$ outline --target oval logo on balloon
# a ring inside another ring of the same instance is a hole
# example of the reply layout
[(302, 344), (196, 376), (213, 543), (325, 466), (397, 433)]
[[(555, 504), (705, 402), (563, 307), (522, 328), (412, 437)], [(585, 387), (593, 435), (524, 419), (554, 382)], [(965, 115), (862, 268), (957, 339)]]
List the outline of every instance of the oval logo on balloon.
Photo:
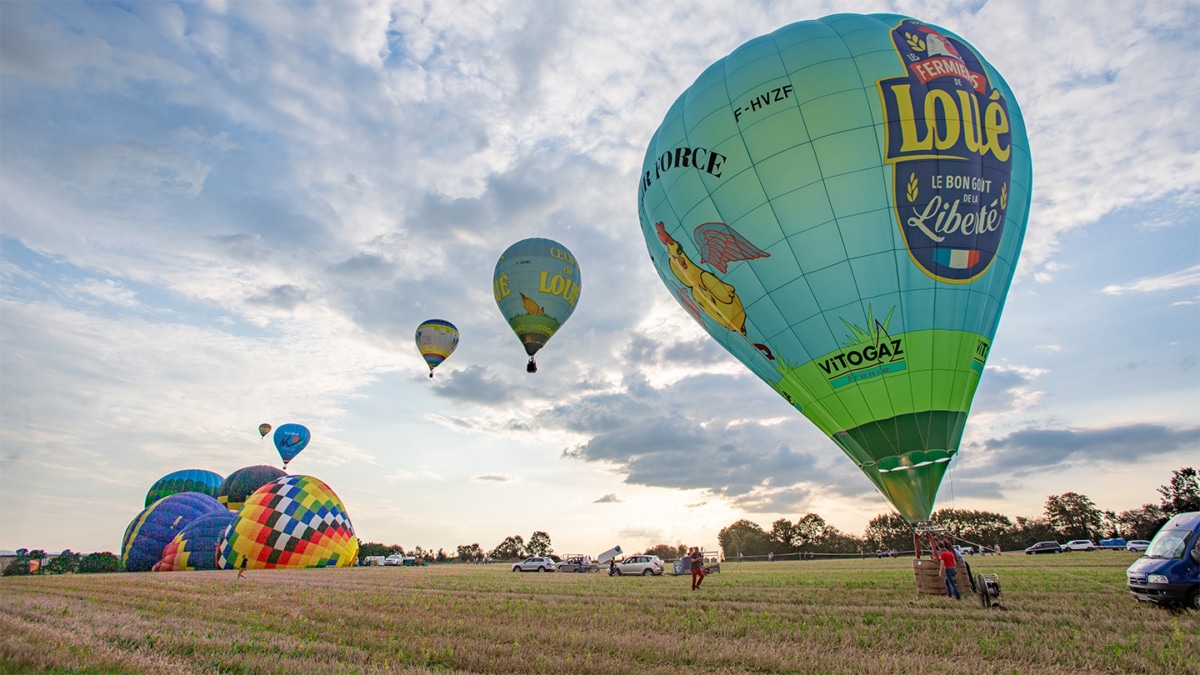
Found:
[(970, 405), (994, 336), (1024, 236), (1033, 174), (1021, 111), (1006, 83), (971, 45), (947, 31), (903, 16), (842, 14), (793, 24), (748, 42), (707, 69), (672, 106), (647, 147), (639, 189), (639, 216), (646, 244), (660, 277), (684, 309), (727, 349), (833, 439), (909, 522), (927, 521), (948, 462), (957, 453)]
[(542, 238), (531, 238), (514, 243), (502, 254), (495, 267), (493, 281), (494, 297), (501, 312), (521, 342), (530, 358), (527, 368), (528, 372), (536, 372), (535, 354), (543, 347), (575, 310), (581, 291), (581, 278), (579, 266), (573, 254), (563, 245), (555, 241)]

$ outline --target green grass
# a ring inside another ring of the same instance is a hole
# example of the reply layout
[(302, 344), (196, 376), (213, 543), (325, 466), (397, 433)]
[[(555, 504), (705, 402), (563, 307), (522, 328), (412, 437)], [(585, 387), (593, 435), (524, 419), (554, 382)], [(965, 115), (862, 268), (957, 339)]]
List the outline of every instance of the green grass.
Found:
[(239, 582), (234, 571), (16, 577), (0, 579), (0, 671), (74, 673), (362, 673), (366, 672), (575, 673), (1092, 673), (1200, 673), (1200, 616), (1137, 603), (1125, 588), (1124, 571), (1136, 554), (1099, 551), (1061, 555), (970, 558), (974, 571), (999, 573), (1005, 610), (985, 610), (968, 594), (960, 604), (943, 596), (917, 596), (910, 558), (727, 564), (694, 593), (688, 577), (610, 578), (603, 574), (513, 574), (506, 565), (251, 571)]

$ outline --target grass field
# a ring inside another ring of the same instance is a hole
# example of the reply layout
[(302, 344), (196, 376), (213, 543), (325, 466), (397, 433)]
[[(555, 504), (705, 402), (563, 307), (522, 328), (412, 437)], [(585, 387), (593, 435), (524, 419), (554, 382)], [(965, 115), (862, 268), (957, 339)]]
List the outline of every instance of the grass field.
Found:
[(970, 558), (974, 571), (999, 573), (1005, 610), (984, 610), (972, 595), (958, 603), (946, 597), (916, 595), (911, 558), (727, 564), (692, 593), (689, 577), (611, 578), (604, 574), (513, 574), (507, 566), (442, 565), (425, 568), (383, 567), (317, 570), (258, 570), (237, 581), (235, 572), (163, 573), (11, 577), (0, 580), (0, 667), (4, 672), (119, 673), (426, 673), (923, 673), (1200, 673), (1200, 616), (1137, 603), (1125, 589), (1124, 570), (1137, 554), (1098, 551), (1058, 555)]

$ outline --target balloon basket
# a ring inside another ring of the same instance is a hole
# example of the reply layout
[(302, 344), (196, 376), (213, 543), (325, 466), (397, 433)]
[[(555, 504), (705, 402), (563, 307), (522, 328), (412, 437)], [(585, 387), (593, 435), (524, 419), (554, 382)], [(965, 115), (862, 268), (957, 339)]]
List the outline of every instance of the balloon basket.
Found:
[[(935, 595), (946, 596), (945, 584), (940, 575), (940, 562), (936, 559), (914, 558), (913, 563), (914, 576), (918, 595)], [(965, 583), (968, 596), (970, 592), (970, 582), (968, 573), (964, 563), (960, 561), (957, 565), (957, 579), (961, 593)]]

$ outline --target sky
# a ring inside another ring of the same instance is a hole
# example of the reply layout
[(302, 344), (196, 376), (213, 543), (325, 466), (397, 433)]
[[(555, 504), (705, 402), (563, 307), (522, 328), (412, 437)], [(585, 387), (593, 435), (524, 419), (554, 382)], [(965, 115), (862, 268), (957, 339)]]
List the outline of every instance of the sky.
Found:
[[(288, 470), (318, 477), (338, 493), (361, 540), (434, 550), (547, 532), (557, 553), (636, 550), (662, 543), (716, 547), (718, 530), (744, 517), (763, 526), (813, 513), (852, 535), (892, 508), (834, 443), (714, 341), (676, 303), (652, 268), (637, 215), (638, 178), (647, 144), (672, 103), (707, 66), (758, 34), (849, 9), (845, 2), (483, 2), (8, 2), (0, 3), (0, 548), (116, 552), (151, 483), (177, 469), (204, 468), (223, 474), (280, 460), (258, 424), (304, 423), (313, 439)], [(1154, 501), (1173, 471), (1200, 461), (1200, 2), (859, 1), (853, 11), (899, 13), (945, 28), (969, 40), (1007, 80), (1025, 117), (1034, 168), (1033, 196), (1023, 253), (960, 448), (935, 506), (1041, 517), (1047, 496), (1077, 491), (1117, 513)], [(580, 262), (582, 293), (575, 313), (538, 356), (539, 373), (526, 374), (524, 351), (495, 306), (490, 279), (501, 251), (527, 237), (548, 237), (566, 245)], [(456, 323), (462, 343), (431, 379), (412, 339), (417, 325), (432, 317)]]

